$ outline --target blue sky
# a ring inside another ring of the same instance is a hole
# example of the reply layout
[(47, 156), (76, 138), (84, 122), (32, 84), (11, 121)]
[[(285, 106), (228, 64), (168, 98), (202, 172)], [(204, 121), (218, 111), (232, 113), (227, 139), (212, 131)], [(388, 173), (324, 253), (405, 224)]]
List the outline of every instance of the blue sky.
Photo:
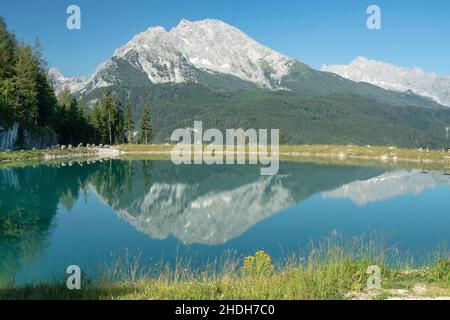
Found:
[[(19, 0), (11, 1), (1, 0), (0, 12), (19, 39), (32, 43), (37, 35), (43, 44), (45, 56), (51, 66), (56, 66), (67, 75), (91, 74), (98, 64), (110, 58), (115, 49), (126, 43), (134, 35), (156, 25), (169, 29), (177, 25), (181, 19), (196, 20), (207, 18), (219, 19), (237, 27), (258, 41), (284, 54), (295, 57), (317, 69), (323, 64), (336, 64), (347, 63), (359, 55), (408, 67), (418, 66), (427, 71), (439, 74), (450, 74), (450, 40), (450, 1), (446, 0), (385, 0), (189, 0), (38, 0)], [(366, 25), (366, 10), (369, 4), (378, 4), (382, 11), (382, 30), (367, 30)], [(71, 4), (79, 5), (82, 12), (82, 29), (69, 31), (66, 27), (66, 7)]]

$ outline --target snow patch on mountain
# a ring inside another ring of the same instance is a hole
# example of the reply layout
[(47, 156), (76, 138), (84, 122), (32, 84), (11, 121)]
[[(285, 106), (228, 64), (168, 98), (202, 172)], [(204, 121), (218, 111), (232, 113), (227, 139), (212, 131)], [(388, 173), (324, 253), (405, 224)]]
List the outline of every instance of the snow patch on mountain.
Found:
[(369, 60), (363, 57), (358, 57), (347, 65), (326, 65), (322, 66), (321, 71), (334, 73), (340, 76), (356, 82), (365, 82), (390, 90), (401, 92), (412, 91), (416, 94), (431, 98), (440, 104), (450, 107), (450, 76), (440, 77), (433, 73), (427, 73), (419, 68), (406, 68), (383, 62), (373, 60)]

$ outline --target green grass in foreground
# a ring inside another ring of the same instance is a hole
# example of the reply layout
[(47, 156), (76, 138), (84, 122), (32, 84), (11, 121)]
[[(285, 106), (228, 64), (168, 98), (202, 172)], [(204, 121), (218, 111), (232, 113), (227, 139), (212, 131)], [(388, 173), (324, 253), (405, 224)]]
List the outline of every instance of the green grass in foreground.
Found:
[[(383, 289), (371, 294), (370, 299), (384, 299), (395, 295), (394, 289), (410, 289), (413, 296), (423, 298), (442, 296), (450, 296), (450, 261), (447, 249), (431, 256), (420, 268), (413, 270), (413, 259), (406, 257), (401, 258), (395, 249), (385, 249), (374, 242), (365, 242), (362, 238), (349, 241), (344, 240), (340, 237), (331, 237), (319, 245), (310, 249), (304, 259), (292, 257), (282, 264), (274, 264), (269, 256), (263, 252), (258, 252), (254, 257), (247, 257), (242, 264), (242, 260), (226, 259), (217, 266), (209, 266), (201, 270), (194, 270), (183, 264), (178, 265), (174, 270), (164, 268), (154, 277), (138, 272), (138, 258), (133, 262), (118, 261), (111, 269), (110, 273), (98, 280), (84, 283), (81, 291), (69, 291), (65, 285), (65, 281), (54, 282), (54, 284), (39, 284), (17, 288), (5, 286), (0, 287), (0, 299), (161, 299), (165, 300), (180, 299), (285, 299), (289, 300), (308, 299), (340, 299), (365, 298), (367, 294), (367, 268), (372, 265), (379, 265), (382, 271), (381, 285)], [(420, 294), (412, 290), (419, 285), (421, 289)]]

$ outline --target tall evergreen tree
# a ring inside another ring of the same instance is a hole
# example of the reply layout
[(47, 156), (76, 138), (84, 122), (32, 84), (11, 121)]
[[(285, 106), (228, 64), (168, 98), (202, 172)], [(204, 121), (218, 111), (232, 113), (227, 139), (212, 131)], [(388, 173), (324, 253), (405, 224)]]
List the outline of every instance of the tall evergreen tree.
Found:
[(149, 144), (153, 134), (153, 132), (151, 124), (151, 109), (150, 104), (146, 103), (145, 102), (143, 109), (142, 117), (141, 118), (141, 122), (140, 126), (141, 132), (140, 142), (144, 144)]
[(74, 143), (78, 142), (79, 137), (79, 133), (82, 125), (82, 120), (80, 110), (77, 101), (73, 96), (68, 110), (67, 111), (67, 121), (66, 125), (69, 132), (68, 141), (72, 144), (76, 144)]
[(12, 78), (7, 78), (0, 81), (0, 125), (5, 124), (10, 124), (14, 118), (14, 114), (13, 109), (15, 98), (15, 87)]
[(37, 101), (38, 123), (42, 126), (51, 125), (54, 120), (54, 112), (57, 102), (55, 94), (51, 83), (48, 77), (47, 64), (43, 57), (42, 52), (42, 47), (39, 38), (36, 38), (34, 49), (35, 60), (37, 67), (36, 81), (37, 85)]
[(119, 144), (124, 143), (125, 139), (125, 133), (124, 118), (124, 114), (120, 107), (120, 103), (119, 101), (118, 113), (118, 117), (117, 122), (115, 127), (114, 138), (114, 142), (115, 144)]
[(116, 93), (107, 92), (102, 98), (100, 103), (106, 131), (107, 135), (107, 141), (103, 141), (112, 145), (117, 142), (116, 141), (120, 140), (120, 106), (120, 102)]
[(12, 120), (14, 112), (12, 110), (15, 99), (15, 90), (13, 81), (15, 52), (17, 43), (14, 35), (8, 31), (6, 23), (2, 17), (0, 17), (0, 123), (0, 127), (2, 125), (9, 124)]
[(32, 48), (27, 45), (22, 44), (17, 47), (16, 54), (15, 74), (14, 83), (16, 94), (16, 99), (14, 107), (20, 121), (26, 123), (32, 123), (37, 124), (38, 114), (38, 110), (37, 105), (38, 101), (37, 84), (37, 76), (38, 70), (34, 54)]
[(91, 123), (93, 127), (94, 131), (94, 140), (96, 143), (105, 141), (106, 139), (106, 132), (104, 120), (99, 102), (96, 102), (93, 107), (91, 118)]
[(60, 92), (57, 98), (58, 102), (59, 105), (63, 107), (67, 110), (69, 109), (73, 99), (73, 97), (68, 87), (66, 87)]
[(125, 108), (124, 119), (124, 127), (127, 137), (127, 143), (131, 143), (133, 139), (133, 135), (135, 128), (134, 115), (132, 107), (130, 103), (127, 103)]
[(8, 31), (6, 23), (2, 16), (0, 19), (0, 80), (10, 77), (12, 77), (13, 73), (14, 61), (14, 56), (17, 44), (15, 37), (12, 33)]
[(108, 91), (102, 98), (101, 101), (101, 106), (102, 114), (104, 118), (104, 122), (107, 136), (107, 138), (110, 144), (112, 144), (112, 128), (115, 116), (115, 111), (113, 105), (111, 94), (112, 93)]

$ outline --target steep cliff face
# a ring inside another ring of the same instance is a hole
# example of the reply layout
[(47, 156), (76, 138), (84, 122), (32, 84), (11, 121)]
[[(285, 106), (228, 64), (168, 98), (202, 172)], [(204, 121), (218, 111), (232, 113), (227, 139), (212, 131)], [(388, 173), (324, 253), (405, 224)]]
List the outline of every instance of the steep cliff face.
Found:
[(0, 150), (28, 149), (36, 148), (39, 149), (45, 148), (58, 143), (57, 137), (54, 131), (50, 129), (45, 128), (35, 129), (37, 130), (22, 129), (18, 123), (14, 123), (11, 127), (6, 129), (0, 126)]
[(19, 125), (18, 123), (14, 123), (12, 127), (8, 129), (3, 129), (5, 128), (0, 127), (0, 150), (4, 150), (13, 149), (18, 139), (18, 135)]

